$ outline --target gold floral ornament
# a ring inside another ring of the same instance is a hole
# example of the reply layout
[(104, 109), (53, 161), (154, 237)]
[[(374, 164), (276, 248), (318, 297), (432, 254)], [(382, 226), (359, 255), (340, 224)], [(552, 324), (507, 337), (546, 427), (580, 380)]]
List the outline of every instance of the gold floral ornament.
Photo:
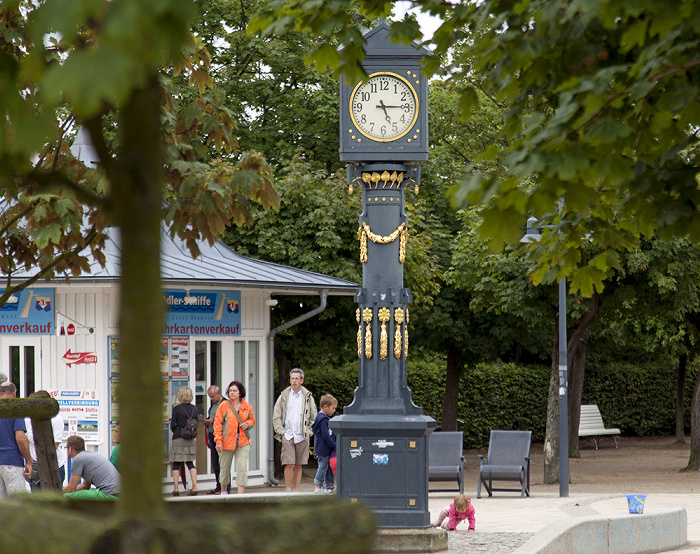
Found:
[(361, 333), (360, 314), (360, 310), (358, 307), (356, 310), (356, 319), (358, 324), (357, 339), (357, 345), (358, 357), (361, 357), (362, 337)]
[(376, 172), (370, 173), (362, 173), (361, 180), (370, 188), (379, 188), (379, 182), (383, 183), (381, 188), (386, 188), (388, 184), (390, 189), (395, 187), (399, 188), (404, 179), (404, 172), (398, 173), (395, 171), (390, 174), (387, 170), (381, 173)]
[(406, 308), (405, 313), (405, 318), (406, 322), (404, 334), (405, 335), (404, 342), (404, 353), (407, 358), (408, 355), (408, 343), (409, 345), (408, 336), (408, 328), (409, 316), (409, 312), (408, 308)]
[(368, 307), (363, 310), (362, 314), (363, 320), (366, 324), (365, 341), (365, 354), (366, 358), (371, 359), (372, 357), (372, 344), (371, 323), (373, 319), (373, 309)]
[(358, 230), (358, 239), (360, 242), (360, 259), (361, 263), (367, 263), (368, 259), (367, 242), (367, 238), (378, 244), (387, 244), (392, 242), (398, 238), (400, 239), (399, 250), (399, 259), (400, 263), (404, 263), (405, 259), (405, 252), (408, 235), (407, 228), (405, 222), (400, 224), (396, 230), (391, 234), (387, 236), (381, 236), (373, 233), (368, 225), (364, 221)]
[(396, 308), (394, 312), (395, 327), (394, 344), (394, 355), (396, 359), (399, 359), (401, 355), (402, 338), (401, 333), (401, 325), (404, 320), (404, 313), (402, 308)]
[(390, 309), (384, 307), (379, 310), (378, 314), (378, 318), (382, 323), (381, 327), (380, 342), (380, 359), (384, 361), (387, 357), (388, 349), (388, 336), (386, 328), (386, 323), (390, 320), (391, 314)]

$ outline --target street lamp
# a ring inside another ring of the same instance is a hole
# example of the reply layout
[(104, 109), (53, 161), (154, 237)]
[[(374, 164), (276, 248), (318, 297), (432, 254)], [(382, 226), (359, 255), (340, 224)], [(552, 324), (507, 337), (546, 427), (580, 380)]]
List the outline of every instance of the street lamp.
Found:
[[(568, 372), (567, 349), (566, 300), (566, 278), (562, 277), (559, 283), (559, 485), (560, 497), (569, 497), (569, 457), (568, 452), (569, 448), (568, 425)], [(520, 239), (520, 243), (527, 243), (538, 242), (542, 237), (537, 226), (538, 219), (531, 216), (527, 221), (527, 233)], [(553, 228), (557, 226), (545, 226), (545, 228)]]

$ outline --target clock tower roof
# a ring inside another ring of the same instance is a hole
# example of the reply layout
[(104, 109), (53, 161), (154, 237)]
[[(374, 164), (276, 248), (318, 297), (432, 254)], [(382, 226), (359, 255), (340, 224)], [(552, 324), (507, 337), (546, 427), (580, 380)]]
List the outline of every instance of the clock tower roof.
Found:
[(421, 59), (424, 56), (432, 55), (432, 51), (425, 47), (414, 41), (411, 45), (406, 45), (402, 43), (394, 43), (389, 37), (390, 27), (384, 19), (380, 19), (378, 25), (372, 29), (363, 31), (363, 37), (365, 40), (365, 44), (364, 48), (366, 56), (393, 58), (400, 57)]

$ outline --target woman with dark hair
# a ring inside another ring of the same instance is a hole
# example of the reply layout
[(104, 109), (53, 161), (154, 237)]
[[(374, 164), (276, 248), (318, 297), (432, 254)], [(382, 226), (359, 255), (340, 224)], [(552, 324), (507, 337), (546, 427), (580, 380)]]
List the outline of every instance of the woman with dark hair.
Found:
[(194, 396), (191, 388), (184, 386), (177, 390), (176, 404), (173, 408), (170, 426), (172, 433), (172, 439), (170, 453), (170, 461), (172, 465), (173, 487), (173, 496), (179, 496), (178, 486), (181, 472), (185, 472), (185, 465), (189, 470), (192, 482), (191, 496), (196, 496), (198, 492), (197, 485), (197, 473), (194, 463), (196, 456), (196, 439), (186, 439), (181, 437), (181, 432), (187, 423), (187, 419), (197, 417), (197, 409), (192, 403)]
[(233, 380), (227, 388), (228, 398), (219, 405), (214, 421), (214, 434), (217, 451), (220, 457), (220, 479), (222, 495), (226, 494), (227, 487), (231, 481), (231, 467), (234, 455), (236, 459), (236, 478), (238, 494), (244, 493), (247, 482), (247, 466), (251, 448), (249, 436), (249, 430), (256, 424), (252, 406), (244, 400), (246, 393), (244, 385), (240, 382)]

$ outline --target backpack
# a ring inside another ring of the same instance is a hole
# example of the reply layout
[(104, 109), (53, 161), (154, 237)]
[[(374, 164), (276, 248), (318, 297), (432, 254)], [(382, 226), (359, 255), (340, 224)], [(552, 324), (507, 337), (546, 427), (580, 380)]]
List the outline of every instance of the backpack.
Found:
[[(186, 418), (187, 416), (186, 422), (180, 433), (180, 437), (186, 440), (196, 439), (198, 431), (198, 421), (196, 408), (193, 407), (193, 417), (191, 417), (185, 412)], [(183, 409), (184, 412), (184, 406)]]

